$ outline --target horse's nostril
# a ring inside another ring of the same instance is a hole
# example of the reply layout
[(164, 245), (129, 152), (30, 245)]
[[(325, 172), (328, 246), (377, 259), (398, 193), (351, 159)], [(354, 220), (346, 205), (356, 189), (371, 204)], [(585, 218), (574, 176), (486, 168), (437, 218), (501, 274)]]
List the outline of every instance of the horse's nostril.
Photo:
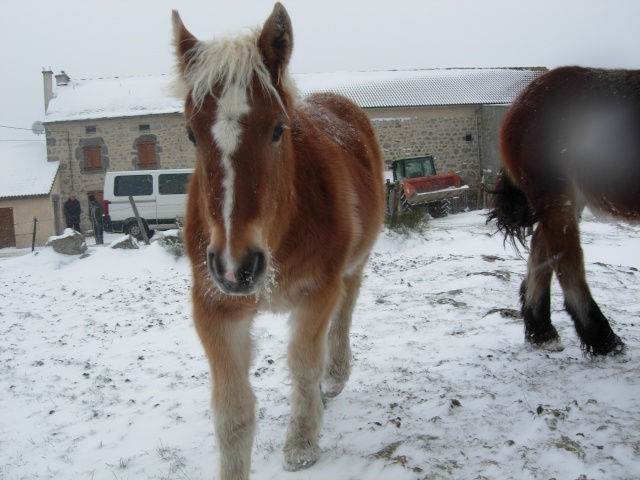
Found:
[(246, 283), (253, 283), (264, 273), (266, 266), (266, 259), (265, 254), (261, 251), (254, 251), (247, 254), (240, 268), (241, 276)]
[(208, 266), (211, 273), (217, 278), (221, 278), (224, 274), (224, 266), (222, 262), (221, 256), (211, 252), (208, 255)]
[(259, 285), (266, 270), (267, 262), (264, 252), (260, 251), (251, 251), (244, 256), (239, 266), (230, 268), (224, 259), (224, 255), (213, 252), (208, 252), (208, 266), (210, 274), (218, 285), (220, 289), (226, 293), (239, 295), (252, 293)]

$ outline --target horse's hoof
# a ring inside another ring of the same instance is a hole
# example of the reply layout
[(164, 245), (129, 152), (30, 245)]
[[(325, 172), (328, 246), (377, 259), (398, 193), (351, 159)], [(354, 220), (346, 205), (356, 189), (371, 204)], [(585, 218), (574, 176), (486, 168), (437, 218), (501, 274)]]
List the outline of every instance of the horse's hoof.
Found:
[(583, 345), (583, 349), (585, 353), (593, 357), (602, 356), (614, 356), (626, 354), (626, 346), (622, 340), (615, 334), (612, 333), (607, 336), (606, 340), (595, 345)]
[(325, 380), (321, 386), (321, 391), (324, 399), (333, 398), (339, 395), (343, 390), (345, 386), (345, 383), (329, 382)]
[(294, 447), (289, 447), (285, 446), (284, 453), (285, 460), (284, 465), (284, 471), (294, 472), (308, 468), (314, 465), (320, 457), (320, 450), (318, 446), (308, 445), (304, 448)]
[(551, 352), (559, 352), (564, 351), (565, 347), (562, 342), (558, 339), (554, 339), (543, 343), (538, 345), (541, 349)]
[(538, 349), (550, 352), (559, 352), (563, 351), (565, 347), (558, 337), (553, 339), (541, 342), (535, 342), (528, 340), (527, 341), (533, 349)]
[(283, 466), (284, 470), (288, 472), (294, 472), (306, 469), (314, 465), (317, 461), (317, 459), (313, 460), (309, 460), (293, 463), (285, 462)]
[(612, 339), (610, 340), (611, 344), (611, 348), (609, 352), (609, 355), (621, 355), (626, 353), (626, 346), (624, 342), (620, 339), (620, 337), (614, 334)]
[(621, 341), (614, 346), (614, 347), (610, 353), (610, 355), (621, 355), (626, 353), (626, 344), (625, 344)]

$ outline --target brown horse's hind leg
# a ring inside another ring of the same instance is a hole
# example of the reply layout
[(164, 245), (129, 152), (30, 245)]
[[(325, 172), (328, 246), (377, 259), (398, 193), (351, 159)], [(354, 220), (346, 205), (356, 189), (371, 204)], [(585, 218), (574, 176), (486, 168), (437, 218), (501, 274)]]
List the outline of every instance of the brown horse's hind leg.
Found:
[(553, 269), (548, 258), (546, 246), (539, 225), (532, 235), (530, 253), (528, 261), (527, 274), (521, 285), (520, 293), (525, 329), (525, 340), (533, 345), (554, 351), (560, 351), (564, 348), (560, 342), (558, 334), (551, 322), (550, 307), (550, 285)]
[(352, 352), (351, 354), (350, 333), (353, 313), (359, 293), (362, 277), (362, 267), (356, 273), (344, 279), (345, 291), (340, 306), (332, 320), (328, 336), (328, 352), (322, 388), (323, 395), (327, 398), (332, 398), (341, 393), (350, 375)]
[(591, 295), (585, 276), (583, 253), (580, 245), (579, 230), (574, 208), (567, 206), (553, 211), (549, 211), (541, 221), (541, 227), (547, 246), (548, 253), (560, 284), (563, 290), (566, 308), (573, 320), (584, 351), (589, 354), (596, 355), (603, 355), (613, 353), (621, 353), (624, 349), (624, 344), (612, 330), (607, 319), (602, 313)]
[(318, 434), (322, 423), (323, 407), (321, 385), (326, 349), (327, 329), (334, 310), (341, 297), (341, 283), (338, 279), (338, 287), (327, 287), (323, 293), (318, 292), (309, 294), (305, 303), (294, 310), (290, 319), (292, 332), (288, 352), (288, 361), (292, 384), (291, 409), (284, 449), (285, 462), (284, 467), (286, 471), (295, 471), (312, 466), (320, 457), (320, 448), (318, 442)]

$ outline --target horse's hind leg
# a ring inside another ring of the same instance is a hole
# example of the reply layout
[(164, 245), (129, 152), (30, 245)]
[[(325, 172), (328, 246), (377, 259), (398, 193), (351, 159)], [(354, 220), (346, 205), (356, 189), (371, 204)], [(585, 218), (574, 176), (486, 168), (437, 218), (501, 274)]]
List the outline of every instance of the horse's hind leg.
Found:
[(547, 246), (549, 256), (564, 294), (566, 310), (573, 320), (584, 351), (593, 355), (603, 355), (611, 353), (621, 353), (624, 349), (624, 344), (617, 335), (613, 332), (607, 319), (602, 313), (592, 297), (586, 280), (583, 255), (580, 243), (578, 223), (573, 208), (566, 207), (550, 212), (541, 221), (541, 226)]
[(520, 293), (525, 329), (525, 341), (548, 350), (559, 351), (563, 349), (556, 330), (551, 323), (550, 306), (550, 286), (553, 269), (547, 254), (547, 249), (539, 224), (532, 236), (526, 276), (521, 285)]
[(362, 267), (356, 273), (344, 279), (345, 291), (339, 307), (332, 320), (328, 336), (328, 352), (322, 387), (323, 395), (329, 399), (340, 394), (349, 378), (351, 366), (351, 357), (350, 332), (353, 313), (359, 293), (362, 277)]

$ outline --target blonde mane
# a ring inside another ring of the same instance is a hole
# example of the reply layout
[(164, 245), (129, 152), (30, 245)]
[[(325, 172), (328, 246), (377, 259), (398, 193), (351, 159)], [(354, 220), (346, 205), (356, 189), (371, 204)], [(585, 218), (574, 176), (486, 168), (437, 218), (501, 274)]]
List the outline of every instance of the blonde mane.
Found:
[[(223, 88), (222, 96), (230, 86), (243, 89), (251, 88), (253, 76), (257, 77), (262, 88), (273, 95), (284, 110), (284, 104), (272, 81), (271, 76), (263, 61), (262, 55), (257, 45), (260, 29), (255, 28), (242, 35), (221, 37), (207, 42), (199, 41), (190, 53), (184, 73), (178, 76), (176, 84), (176, 93), (183, 97), (189, 93), (197, 109), (201, 107), (207, 95), (213, 95), (213, 87), (220, 84)], [(289, 92), (295, 100), (298, 96), (298, 89), (286, 68), (278, 80), (282, 87)]]

